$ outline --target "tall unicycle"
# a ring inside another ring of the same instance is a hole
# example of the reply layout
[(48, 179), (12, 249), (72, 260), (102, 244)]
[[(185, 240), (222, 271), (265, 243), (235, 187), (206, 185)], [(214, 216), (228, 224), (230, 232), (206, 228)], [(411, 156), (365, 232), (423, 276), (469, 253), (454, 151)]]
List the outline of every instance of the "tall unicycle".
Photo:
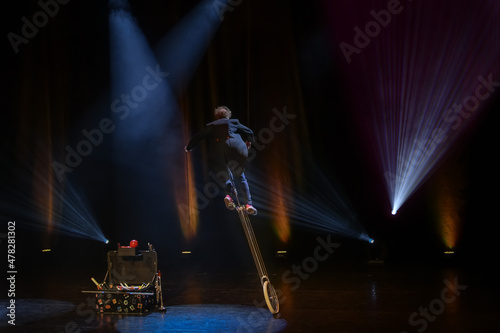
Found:
[(228, 167), (228, 171), (232, 187), (232, 191), (237, 204), (236, 206), (236, 210), (240, 219), (244, 232), (248, 242), (253, 259), (254, 260), (263, 290), (264, 297), (269, 310), (273, 314), (277, 314), (279, 311), (279, 300), (275, 290), (270, 281), (268, 275), (252, 226), (244, 204), (240, 204), (234, 180), (233, 175)]

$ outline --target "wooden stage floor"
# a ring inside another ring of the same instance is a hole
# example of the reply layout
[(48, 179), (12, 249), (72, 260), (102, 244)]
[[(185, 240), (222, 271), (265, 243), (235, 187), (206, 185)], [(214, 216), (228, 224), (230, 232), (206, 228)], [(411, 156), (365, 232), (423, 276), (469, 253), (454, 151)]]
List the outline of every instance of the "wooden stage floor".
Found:
[(162, 283), (165, 312), (154, 311), (146, 315), (102, 315), (94, 313), (92, 300), (80, 291), (94, 288), (90, 277), (99, 277), (100, 269), (92, 272), (92, 267), (87, 267), (82, 271), (53, 267), (24, 274), (16, 281), (15, 326), (8, 324), (6, 295), (2, 295), (0, 331), (5, 332), (330, 332), (349, 333), (372, 332), (483, 332), (500, 332), (498, 317), (500, 313), (499, 299), (500, 293), (493, 270), (480, 271), (476, 268), (458, 268), (452, 265), (395, 264), (339, 263), (326, 261), (316, 266), (305, 267), (290, 261), (268, 266), (272, 282), (280, 297), (280, 313), (273, 316), (266, 308), (257, 274), (250, 270), (242, 272), (208, 272), (195, 265), (182, 271), (164, 273)]

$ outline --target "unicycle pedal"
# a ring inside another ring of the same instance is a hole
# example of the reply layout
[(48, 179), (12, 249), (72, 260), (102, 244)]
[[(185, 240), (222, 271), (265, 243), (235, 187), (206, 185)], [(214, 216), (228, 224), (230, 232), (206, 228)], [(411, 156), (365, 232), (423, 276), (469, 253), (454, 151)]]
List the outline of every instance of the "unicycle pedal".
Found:
[(236, 207), (232, 199), (229, 195), (226, 195), (226, 197), (224, 199), (225, 204), (227, 209), (230, 210), (234, 210)]

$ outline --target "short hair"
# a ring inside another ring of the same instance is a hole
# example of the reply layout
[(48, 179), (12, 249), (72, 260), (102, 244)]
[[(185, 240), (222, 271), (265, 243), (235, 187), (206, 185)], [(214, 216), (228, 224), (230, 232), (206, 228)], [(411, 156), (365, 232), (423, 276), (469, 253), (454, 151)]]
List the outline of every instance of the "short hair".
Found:
[(221, 119), (223, 118), (230, 119), (232, 114), (231, 111), (228, 107), (224, 106), (218, 106), (214, 111), (214, 115), (216, 119)]

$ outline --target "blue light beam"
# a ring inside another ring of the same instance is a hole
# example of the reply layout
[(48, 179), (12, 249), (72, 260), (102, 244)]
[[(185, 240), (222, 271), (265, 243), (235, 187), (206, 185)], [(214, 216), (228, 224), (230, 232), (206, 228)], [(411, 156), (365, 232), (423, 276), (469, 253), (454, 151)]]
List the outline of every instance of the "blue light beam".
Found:
[[(250, 172), (248, 178), (253, 200), (259, 210), (259, 215), (268, 218), (273, 218), (273, 203), (279, 195), (283, 196), (285, 204), (285, 211), (292, 224), (308, 228), (322, 231), (345, 237), (369, 241), (370, 237), (360, 223), (356, 214), (349, 201), (339, 188), (324, 173), (316, 164), (311, 161), (306, 163), (307, 177), (294, 175), (304, 182), (304, 186), (300, 186), (300, 192), (294, 188), (283, 186), (283, 191), (279, 193), (273, 190), (272, 182), (268, 183), (264, 181), (266, 177), (263, 172), (257, 172), (254, 168)], [(294, 170), (290, 166), (289, 170)]]
[(186, 155), (180, 148), (184, 143), (183, 116), (178, 106), (175, 93), (180, 94), (183, 87), (187, 84), (220, 24), (219, 10), (227, 5), (227, 1), (203, 1), (198, 5), (157, 43), (154, 49), (150, 46), (136, 21), (126, 0), (116, 1), (110, 0), (110, 41), (112, 97), (111, 108), (116, 128), (113, 134), (113, 156), (117, 171), (114, 175), (116, 182), (123, 190), (117, 193), (116, 201), (129, 203), (117, 212), (124, 224), (133, 222), (148, 216), (150, 220), (160, 220), (170, 215), (175, 203), (173, 199), (176, 195), (172, 189), (176, 188), (187, 168), (181, 163), (172, 163), (172, 161), (182, 161)]
[(224, 13), (227, 9), (234, 10), (230, 5), (231, 0), (221, 0), (217, 1), (209, 0), (205, 0), (200, 3), (155, 45), (155, 53), (162, 67), (169, 70), (172, 78), (170, 82), (173, 91), (178, 93), (184, 88), (191, 78), (201, 59), (206, 53), (206, 51), (217, 30), (222, 22)]
[[(136, 147), (153, 138), (158, 138), (163, 135), (167, 121), (175, 113), (177, 108), (168, 86), (169, 72), (161, 68), (151, 48), (131, 12), (126, 0), (119, 1), (113, 0), (110, 3), (109, 23), (110, 43), (111, 91), (111, 111), (114, 119), (113, 123), (116, 127), (114, 134), (117, 147), (126, 145)], [(122, 156), (120, 151), (117, 155)]]
[(40, 201), (27, 191), (11, 188), (7, 190), (8, 196), (8, 201), (2, 201), (0, 208), (1, 213), (5, 218), (12, 219), (28, 229), (34, 229), (49, 232), (53, 231), (71, 237), (95, 240), (102, 242), (106, 242), (106, 238), (102, 232), (99, 224), (92, 214), (90, 209), (82, 192), (74, 183), (68, 179), (62, 183), (49, 180), (36, 170), (32, 170), (31, 182), (36, 185), (38, 189), (37, 193), (44, 193), (51, 196), (53, 204), (48, 205)]

